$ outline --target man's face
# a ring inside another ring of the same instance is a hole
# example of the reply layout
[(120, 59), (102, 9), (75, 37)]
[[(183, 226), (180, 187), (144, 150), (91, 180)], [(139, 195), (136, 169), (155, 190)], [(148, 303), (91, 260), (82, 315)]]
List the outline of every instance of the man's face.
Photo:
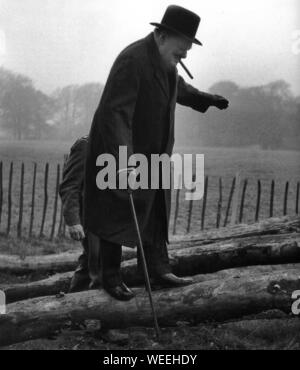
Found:
[(188, 41), (183, 38), (175, 36), (168, 36), (164, 35), (160, 37), (159, 44), (159, 51), (162, 58), (167, 68), (170, 69), (174, 68), (180, 60), (186, 58), (188, 49), (189, 51), (192, 46), (192, 42)]

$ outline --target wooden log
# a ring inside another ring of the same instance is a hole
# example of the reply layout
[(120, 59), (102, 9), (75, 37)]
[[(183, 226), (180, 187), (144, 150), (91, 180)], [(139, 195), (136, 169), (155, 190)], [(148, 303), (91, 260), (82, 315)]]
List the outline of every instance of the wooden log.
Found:
[[(78, 263), (78, 259), (82, 252), (83, 251), (78, 251), (74, 252), (65, 252), (57, 254), (47, 255), (27, 256), (23, 259), (16, 255), (4, 255), (0, 254), (0, 272), (14, 274), (18, 275), (27, 274), (34, 272), (47, 273), (47, 272), (51, 273), (60, 272), (71, 271), (75, 269)], [(135, 258), (137, 252), (131, 248), (123, 247), (123, 260)]]
[(294, 232), (300, 232), (300, 220), (299, 216), (286, 216), (284, 217), (270, 218), (262, 220), (258, 223), (248, 224), (242, 224), (229, 227), (204, 231), (200, 233), (181, 236), (177, 235), (172, 237), (170, 241), (172, 248), (181, 248), (184, 243), (185, 247), (208, 244), (219, 241), (224, 241), (230, 239), (262, 235), (273, 234), (280, 234)]
[[(219, 242), (203, 246), (197, 246), (186, 248), (170, 250), (169, 253), (170, 264), (174, 273), (180, 276), (194, 275), (201, 273), (212, 273), (221, 270), (231, 268), (258, 265), (293, 263), (300, 262), (300, 233), (293, 234), (270, 236), (269, 235), (256, 237), (243, 238), (226, 242)], [(135, 260), (127, 260), (122, 263), (122, 274), (126, 282), (130, 285), (140, 284), (142, 280), (137, 278), (138, 274)]]
[(33, 227), (35, 208), (35, 199), (36, 181), (37, 167), (37, 163), (34, 163), (33, 181), (32, 188), (31, 205), (30, 223), (29, 230), (29, 238), (33, 237), (32, 236)]
[[(227, 279), (221, 279), (217, 276), (207, 281), (197, 282), (197, 277), (194, 277), (195, 283), (185, 287), (153, 291), (153, 300), (157, 311), (158, 321), (161, 326), (173, 326), (180, 320), (190, 321), (194, 323), (208, 321), (222, 321), (240, 317), (251, 314), (256, 314), (269, 309), (278, 309), (290, 314), (293, 301), (291, 297), (294, 290), (300, 289), (299, 266), (295, 269), (279, 271), (268, 273), (257, 273), (256, 268), (248, 269), (247, 274), (239, 277), (235, 274)], [(48, 336), (61, 328), (68, 320), (83, 322), (88, 319), (97, 319), (101, 321), (101, 327), (114, 328), (137, 326), (152, 326), (153, 320), (149, 305), (147, 292), (143, 289), (135, 288), (136, 297), (130, 301), (124, 302), (113, 299), (104, 291), (97, 290), (64, 295), (38, 298), (18, 302), (7, 305), (7, 313), (0, 316), (0, 345), (3, 346), (22, 341)]]
[[(210, 244), (222, 241), (224, 242), (232, 239), (236, 239), (246, 237), (254, 237), (256, 236), (285, 234), (295, 232), (300, 232), (300, 218), (287, 216), (283, 218), (266, 219), (257, 224), (247, 225), (237, 225), (230, 227), (211, 230), (198, 234), (172, 237), (170, 240), (169, 250), (186, 248)], [(0, 272), (8, 272), (16, 274), (24, 274), (36, 271), (43, 272), (58, 272), (69, 271), (75, 268), (77, 264), (77, 260), (81, 252), (80, 251), (72, 253), (65, 253), (43, 256), (28, 256), (24, 259), (21, 259), (20, 256), (0, 255)], [(123, 247), (123, 256), (124, 260), (134, 258), (136, 253), (134, 249)]]
[[(57, 274), (45, 279), (33, 282), (22, 284), (23, 283), (6, 286), (2, 286), (2, 290), (5, 292), (7, 304), (37, 297), (53, 295), (68, 291), (73, 272), (66, 272), (64, 273)], [(235, 276), (239, 277), (249, 275), (249, 270), (253, 269), (253, 266), (245, 266), (247, 267), (233, 268), (219, 271), (212, 273), (198, 274), (196, 277), (197, 282), (202, 282), (212, 280), (216, 278), (216, 276), (220, 279), (226, 279)], [(276, 271), (286, 271), (300, 267), (300, 265), (295, 263), (296, 264), (264, 265), (260, 265), (256, 266), (256, 270), (257, 274), (268, 273)], [(125, 273), (125, 281), (129, 280), (130, 285), (135, 285), (142, 284), (141, 280), (130, 277), (128, 278)], [(127, 272), (130, 267), (127, 266)], [(123, 267), (123, 275), (125, 271)], [(135, 282), (135, 284), (131, 283)]]
[[(288, 234), (288, 236), (284, 235), (268, 236), (241, 239), (233, 241), (230, 241), (225, 244), (221, 242), (203, 246), (172, 250), (169, 252), (170, 262), (173, 272), (181, 276), (203, 273), (212, 273), (224, 269), (254, 265), (261, 265), (276, 264), (300, 262), (300, 234)], [(58, 293), (65, 290), (69, 285), (72, 274), (69, 273), (65, 274), (58, 274), (50, 278), (28, 284), (22, 284), (11, 286), (2, 286), (1, 289), (5, 291), (9, 302), (39, 295), (46, 295)], [(135, 258), (122, 262), (122, 276), (127, 284), (133, 286), (143, 283), (143, 278), (138, 274)]]
[(8, 236), (10, 232), (11, 226), (11, 219), (12, 201), (12, 190), (13, 172), (13, 162), (11, 162), (10, 167), (9, 175), (8, 194), (8, 211), (7, 222), (7, 226), (6, 235)]
[(22, 235), (22, 229), (23, 213), (24, 195), (24, 171), (25, 173), (24, 163), (22, 163), (21, 168), (20, 188), (19, 209), (19, 216), (17, 228), (17, 236), (20, 238)]
[(48, 203), (48, 183), (49, 167), (49, 163), (46, 163), (45, 169), (44, 180), (44, 201), (42, 218), (40, 232), (39, 236), (42, 237), (44, 232), (44, 227), (46, 216), (47, 207)]

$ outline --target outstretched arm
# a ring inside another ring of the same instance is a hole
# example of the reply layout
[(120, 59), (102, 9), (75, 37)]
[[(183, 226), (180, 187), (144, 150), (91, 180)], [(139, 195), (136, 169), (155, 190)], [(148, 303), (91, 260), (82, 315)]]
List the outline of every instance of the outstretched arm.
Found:
[(182, 104), (180, 105), (188, 106), (200, 112), (205, 113), (210, 106), (214, 106), (220, 109), (226, 109), (229, 104), (228, 100), (221, 96), (202, 92), (198, 90), (192, 86), (186, 83), (180, 75), (178, 81), (178, 86), (177, 103)]

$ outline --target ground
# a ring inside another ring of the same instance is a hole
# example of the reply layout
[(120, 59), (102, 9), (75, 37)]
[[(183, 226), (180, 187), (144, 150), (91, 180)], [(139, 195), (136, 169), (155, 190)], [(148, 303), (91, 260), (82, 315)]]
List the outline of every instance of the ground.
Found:
[(89, 328), (79, 330), (67, 328), (52, 338), (33, 340), (1, 348), (9, 350), (30, 350), (34, 349), (43, 350), (154, 350), (254, 350), (262, 349), (269, 350), (300, 350), (300, 342), (299, 319), (286, 316), (282, 313), (270, 311), (252, 318), (224, 323), (207, 323), (190, 326), (188, 323), (178, 322), (177, 327), (161, 328), (161, 338), (158, 342), (153, 328), (127, 328), (117, 332), (128, 335), (128, 339), (119, 343), (112, 343), (102, 338), (100, 332), (94, 328), (99, 324), (92, 322), (88, 323)]

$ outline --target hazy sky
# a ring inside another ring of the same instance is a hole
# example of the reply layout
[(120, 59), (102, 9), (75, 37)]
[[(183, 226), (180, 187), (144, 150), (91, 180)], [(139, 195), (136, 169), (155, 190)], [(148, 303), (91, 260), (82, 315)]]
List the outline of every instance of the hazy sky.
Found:
[[(130, 43), (147, 35), (153, 28), (148, 22), (160, 21), (167, 5), (174, 3), (186, 7), (200, 15), (202, 19), (197, 36), (203, 43), (203, 48), (195, 45), (189, 53), (186, 64), (195, 77), (194, 86), (204, 90), (218, 80), (232, 80), (241, 85), (246, 86), (264, 84), (277, 79), (285, 79), (291, 84), (294, 92), (300, 95), (300, 0), (209, 0), (205, 1), (197, 0), (173, 1), (151, 0), (0, 0), (0, 65), (31, 77), (38, 88), (48, 92), (59, 86), (95, 81), (104, 83), (114, 59), (121, 50)], [(293, 53), (293, 37), (299, 37), (299, 51)], [(190, 79), (178, 67), (185, 80)]]

